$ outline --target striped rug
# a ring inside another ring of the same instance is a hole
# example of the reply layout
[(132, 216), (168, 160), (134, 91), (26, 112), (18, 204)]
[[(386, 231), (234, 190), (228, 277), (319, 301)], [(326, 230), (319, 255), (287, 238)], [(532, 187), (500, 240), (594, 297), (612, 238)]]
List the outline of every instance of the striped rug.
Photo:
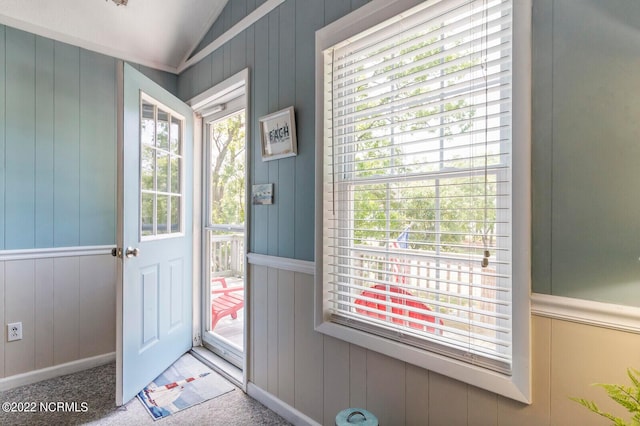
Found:
[(179, 411), (232, 391), (236, 388), (223, 378), (189, 354), (185, 354), (139, 393), (138, 397), (154, 420), (161, 419)]

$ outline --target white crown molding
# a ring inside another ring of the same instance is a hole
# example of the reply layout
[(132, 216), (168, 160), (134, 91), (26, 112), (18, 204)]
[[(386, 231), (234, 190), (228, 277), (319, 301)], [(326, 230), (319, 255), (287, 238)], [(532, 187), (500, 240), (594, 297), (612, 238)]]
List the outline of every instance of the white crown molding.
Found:
[(76, 247), (40, 248), (36, 249), (4, 250), (0, 250), (0, 261), (10, 261), (35, 259), (64, 257), (89, 256), (111, 254), (111, 250), (116, 246), (78, 246)]
[(177, 68), (177, 74), (181, 74), (185, 70), (197, 63), (214, 51), (216, 50), (266, 15), (286, 0), (268, 0), (234, 25), (228, 30), (210, 43), (197, 53), (189, 58), (190, 52), (185, 57)]
[(315, 262), (267, 255), (252, 253), (247, 254), (248, 263), (254, 265), (270, 267), (290, 271), (303, 273), (311, 275), (315, 275)]
[(605, 303), (565, 297), (533, 293), (531, 297), (531, 311), (533, 315), (574, 322), (611, 329), (635, 333), (640, 333), (640, 308), (636, 307)]

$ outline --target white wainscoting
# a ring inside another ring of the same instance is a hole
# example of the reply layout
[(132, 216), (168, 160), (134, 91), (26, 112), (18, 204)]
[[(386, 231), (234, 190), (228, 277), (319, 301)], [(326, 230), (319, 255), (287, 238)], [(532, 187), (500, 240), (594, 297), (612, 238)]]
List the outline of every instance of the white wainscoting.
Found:
[(71, 247), (47, 249), (0, 251), (0, 313), (5, 331), (7, 322), (23, 322), (23, 340), (7, 342), (5, 332), (0, 343), (0, 378), (4, 378), (2, 387), (25, 383), (25, 377), (46, 378), (56, 376), (56, 367), (62, 375), (75, 368), (85, 368), (109, 361), (115, 349), (116, 265), (110, 246), (94, 247)]
[(599, 418), (568, 398), (574, 396), (597, 400), (608, 410), (606, 395), (591, 383), (627, 383), (626, 367), (638, 367), (636, 354), (640, 353), (639, 309), (546, 295), (532, 294), (532, 376), (533, 404), (525, 405), (343, 341), (316, 332), (313, 327), (314, 263), (253, 254), (249, 258), (250, 323), (249, 378), (248, 393), (296, 424), (334, 424), (336, 414), (347, 407), (362, 407), (374, 413), (382, 424), (424, 424), (426, 419), (432, 424), (482, 424), (509, 425), (596, 424)]
[(114, 352), (105, 354), (66, 363), (23, 373), (0, 379), (0, 392), (19, 387), (35, 383), (64, 375), (71, 374), (89, 369), (106, 364), (111, 362), (115, 362), (116, 357)]

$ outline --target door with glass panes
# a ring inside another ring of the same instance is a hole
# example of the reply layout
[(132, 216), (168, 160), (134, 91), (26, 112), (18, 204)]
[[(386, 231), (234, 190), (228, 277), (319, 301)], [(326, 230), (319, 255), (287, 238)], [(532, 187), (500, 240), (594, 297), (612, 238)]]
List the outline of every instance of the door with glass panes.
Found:
[(193, 192), (192, 179), (187, 177), (193, 166), (193, 110), (176, 97), (127, 64), (120, 63), (118, 69), (119, 102), (118, 175), (118, 246), (112, 253), (118, 257), (116, 371), (116, 401), (118, 405), (125, 404), (192, 346), (193, 230), (192, 210)]

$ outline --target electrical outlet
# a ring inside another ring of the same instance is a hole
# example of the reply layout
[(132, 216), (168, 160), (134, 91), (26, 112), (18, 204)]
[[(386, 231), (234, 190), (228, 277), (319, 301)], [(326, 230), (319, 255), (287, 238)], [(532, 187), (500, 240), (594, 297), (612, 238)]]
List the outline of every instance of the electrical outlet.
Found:
[(8, 342), (13, 341), (20, 340), (23, 338), (22, 331), (22, 324), (21, 322), (17, 322), (15, 323), (11, 323), (7, 324), (8, 334)]

